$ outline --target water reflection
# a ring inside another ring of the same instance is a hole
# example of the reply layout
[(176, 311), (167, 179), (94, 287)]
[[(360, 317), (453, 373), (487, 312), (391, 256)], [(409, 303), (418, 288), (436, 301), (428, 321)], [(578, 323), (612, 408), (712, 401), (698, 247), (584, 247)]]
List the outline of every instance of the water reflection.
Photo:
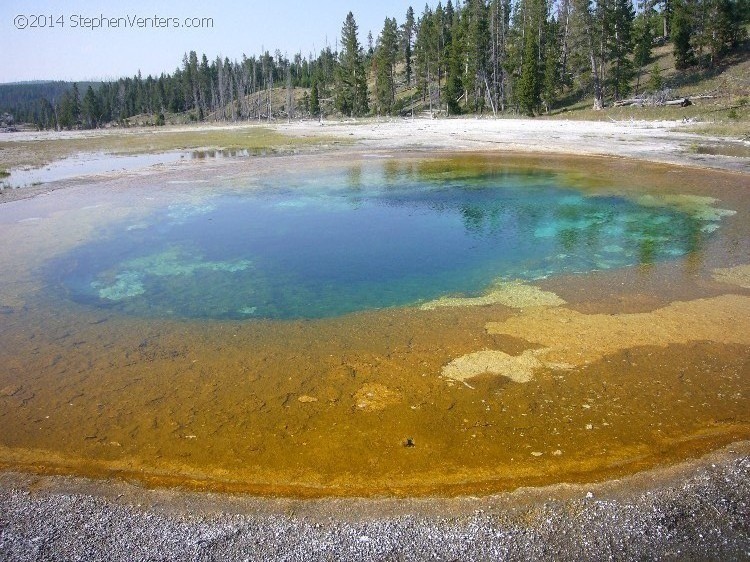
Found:
[[(75, 178), (117, 172), (138, 170), (158, 165), (170, 164), (186, 160), (194, 160), (244, 158), (251, 156), (249, 149), (207, 149), (188, 151), (169, 151), (152, 154), (138, 154), (126, 155), (101, 152), (79, 154), (59, 160), (38, 168), (11, 169), (9, 176), (0, 178), (0, 189), (18, 188)], [(251, 154), (263, 153), (259, 151)]]
[(249, 157), (251, 154), (248, 149), (207, 149), (203, 150), (194, 150), (190, 152), (190, 157), (197, 160), (234, 158), (242, 158)]
[(115, 155), (102, 152), (78, 154), (52, 163), (39, 168), (11, 169), (9, 177), (0, 180), (5, 187), (20, 188), (28, 186), (80, 177), (123, 171), (131, 171), (145, 168), (161, 164), (170, 164), (185, 158), (186, 153), (182, 151), (172, 151), (154, 154)]

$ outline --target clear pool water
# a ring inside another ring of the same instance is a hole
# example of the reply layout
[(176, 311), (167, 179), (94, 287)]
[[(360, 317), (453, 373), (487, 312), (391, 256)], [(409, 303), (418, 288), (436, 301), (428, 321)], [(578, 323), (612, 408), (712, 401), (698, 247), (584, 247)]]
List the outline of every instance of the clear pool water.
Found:
[(416, 304), (445, 295), (478, 295), (498, 280), (530, 280), (556, 275), (624, 267), (678, 258), (696, 250), (719, 224), (670, 205), (640, 205), (634, 200), (574, 188), (565, 176), (545, 172), (502, 169), (455, 173), (449, 169), (422, 173), (387, 166), (355, 167), (305, 178), (292, 173), (243, 188), (201, 188), (193, 202), (164, 206), (138, 223), (124, 222), (112, 225), (96, 239), (56, 259), (46, 274), (55, 285), (77, 302), (140, 316), (230, 319), (245, 318), (293, 319), (330, 317), (370, 309)]

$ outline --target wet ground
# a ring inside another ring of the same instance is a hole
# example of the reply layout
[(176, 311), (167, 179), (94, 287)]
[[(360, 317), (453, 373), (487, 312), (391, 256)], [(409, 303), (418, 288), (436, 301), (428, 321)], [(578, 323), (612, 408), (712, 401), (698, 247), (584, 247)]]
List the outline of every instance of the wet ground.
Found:
[[(291, 165), (315, 171), (339, 165), (316, 155), (206, 165), (72, 186), (50, 195), (0, 206), (0, 222), (7, 242), (0, 250), (4, 286), (0, 287), (0, 461), (4, 467), (49, 473), (132, 479), (149, 484), (291, 496), (456, 495), (497, 492), (522, 486), (605, 479), (690, 458), (750, 436), (750, 292), (741, 266), (750, 263), (750, 217), (744, 175), (597, 158), (501, 157), (510, 165), (552, 166), (581, 179), (583, 184), (669, 205), (733, 210), (700, 249), (676, 260), (537, 281), (532, 285), (563, 300), (565, 304), (519, 307), (492, 301), (479, 306), (395, 307), (315, 320), (233, 320), (145, 319), (49, 298), (38, 273), (48, 261), (87, 241), (111, 220), (138, 220), (163, 203), (188, 198), (187, 182), (219, 182), (231, 186), (249, 177), (259, 181)], [(492, 352), (484, 373), (456, 374), (446, 366), (481, 352)], [(519, 383), (505, 369), (519, 369), (521, 356), (530, 374)], [(111, 195), (132, 189), (133, 199), (113, 205)], [(464, 156), (472, 166), (484, 165), (487, 155)]]

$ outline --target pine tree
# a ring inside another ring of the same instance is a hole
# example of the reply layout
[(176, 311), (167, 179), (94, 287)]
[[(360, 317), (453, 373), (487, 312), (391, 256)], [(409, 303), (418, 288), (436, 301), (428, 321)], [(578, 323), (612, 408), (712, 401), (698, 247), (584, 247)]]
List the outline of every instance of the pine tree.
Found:
[(487, 7), (484, 0), (468, 0), (463, 9), (466, 20), (466, 34), (464, 39), (466, 48), (466, 71), (463, 83), (467, 93), (467, 102), (471, 97), (470, 106), (475, 112), (479, 112), (483, 108), (488, 64), (489, 42), (489, 30), (487, 14)]
[(395, 100), (395, 67), (399, 49), (398, 40), (398, 27), (395, 18), (386, 18), (383, 29), (379, 37), (378, 44), (374, 59), (376, 70), (376, 78), (375, 95), (378, 113), (390, 114)]
[(637, 72), (636, 91), (636, 95), (639, 93), (639, 89), (643, 68), (650, 62), (653, 44), (653, 26), (652, 21), (653, 15), (653, 11), (649, 10), (643, 12), (636, 17), (634, 24), (634, 46), (633, 63)]
[(561, 59), (562, 53), (561, 44), (560, 27), (558, 21), (552, 20), (547, 25), (544, 52), (545, 52), (541, 93), (541, 98), (547, 113), (552, 108), (556, 101), (558, 92), (561, 86)]
[(438, 36), (434, 14), (429, 5), (425, 5), (425, 9), (417, 24), (417, 31), (414, 48), (416, 85), (423, 101), (427, 101), (432, 112), (433, 94), (433, 81), (437, 75), (436, 66), (437, 62)]
[(451, 40), (447, 48), (447, 62), (445, 86), (443, 90), (443, 97), (449, 115), (459, 115), (462, 111), (460, 100), (463, 96), (464, 90), (462, 79), (464, 64), (463, 37), (460, 32), (459, 15), (456, 14), (449, 20), (450, 24)]
[(629, 92), (629, 84), (633, 76), (632, 63), (630, 57), (633, 50), (633, 22), (635, 18), (635, 13), (631, 0), (614, 0), (611, 16), (612, 20), (611, 25), (612, 33), (608, 42), (608, 57), (612, 62), (611, 76), (609, 80), (614, 98), (619, 99)]
[(101, 104), (99, 98), (90, 85), (88, 87), (82, 103), (82, 117), (84, 124), (87, 128), (97, 128), (101, 115)]
[(524, 32), (523, 55), (523, 60), (521, 70), (521, 74), (518, 80), (517, 91), (517, 100), (522, 111), (529, 116), (533, 116), (538, 109), (540, 104), (539, 55), (539, 47), (538, 36), (536, 30), (536, 22), (533, 17), (528, 17)]
[(658, 64), (654, 64), (651, 70), (648, 87), (653, 94), (660, 92), (663, 88), (663, 81), (660, 68)]
[(349, 12), (342, 28), (342, 51), (339, 57), (339, 65), (337, 69), (336, 92), (336, 106), (342, 113), (354, 116), (364, 115), (368, 110), (367, 88), (366, 75), (363, 62), (362, 50), (357, 37), (357, 26), (353, 14)]
[(506, 90), (508, 78), (506, 71), (511, 4), (510, 0), (492, 0), (489, 9), (490, 16), (489, 20), (491, 47), (491, 59), (490, 63), (492, 76), (491, 85), (491, 94), (495, 109), (501, 111), (505, 110), (506, 98)]
[(712, 66), (718, 62), (722, 57), (738, 44), (742, 36), (743, 27), (740, 22), (742, 18), (739, 9), (738, 3), (731, 0), (701, 0), (699, 3), (701, 16), (699, 24), (696, 28), (696, 43), (698, 44), (699, 60), (704, 49), (708, 52), (708, 63)]
[(673, 12), (671, 20), (671, 33), (674, 50), (675, 65), (677, 69), (684, 69), (692, 66), (695, 62), (695, 54), (691, 41), (691, 37), (693, 33), (693, 17), (689, 0), (675, 0), (673, 3)]
[(414, 30), (415, 29), (414, 10), (410, 5), (407, 10), (404, 23), (401, 29), (403, 55), (404, 55), (405, 68), (406, 86), (410, 88), (412, 80), (412, 54)]
[(71, 98), (71, 112), (74, 124), (77, 125), (80, 123), (81, 112), (80, 107), (80, 96), (78, 87), (77, 83), (73, 83)]
[[(584, 70), (587, 65), (590, 72), (589, 76), (594, 97), (593, 110), (602, 110), (604, 102), (604, 97), (602, 85), (602, 78), (604, 63), (600, 46), (603, 39), (601, 35), (601, 27), (592, 12), (590, 0), (573, 0), (571, 38), (578, 57), (580, 66), (577, 70), (581, 76), (586, 76)], [(603, 15), (603, 10), (599, 10), (598, 14)]]
[(318, 84), (317, 78), (314, 78), (311, 85), (310, 96), (310, 112), (313, 116), (321, 114), (321, 109), (319, 101)]

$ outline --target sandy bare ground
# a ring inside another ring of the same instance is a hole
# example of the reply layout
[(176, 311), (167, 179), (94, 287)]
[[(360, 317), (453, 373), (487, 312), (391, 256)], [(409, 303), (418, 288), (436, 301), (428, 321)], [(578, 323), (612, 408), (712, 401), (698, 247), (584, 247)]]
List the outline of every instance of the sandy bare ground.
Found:
[[(41, 477), (6, 472), (0, 474), (0, 560), (457, 560), (750, 559), (750, 443), (738, 443), (700, 459), (596, 485), (561, 485), (478, 498), (399, 500), (280, 500), (191, 493), (174, 490), (148, 490), (120, 481), (96, 482), (75, 478)], [(293, 136), (347, 139), (352, 143), (316, 146), (310, 149), (335, 156), (349, 152), (432, 151), (507, 151), (612, 156), (748, 173), (748, 158), (702, 155), (691, 149), (696, 144), (736, 142), (680, 132), (681, 122), (605, 122), (455, 119), (451, 120), (397, 120), (303, 122), (272, 125), (275, 130)], [(0, 142), (77, 138), (82, 135), (140, 134), (134, 131), (0, 134)], [(66, 186), (46, 184), (25, 190), (14, 190), (19, 198)], [(194, 128), (165, 128), (190, 134)], [(13, 199), (7, 191), (0, 201)]]
[[(695, 147), (708, 145), (750, 147), (750, 142), (737, 139), (714, 137), (687, 132), (685, 123), (681, 121), (600, 121), (467, 118), (447, 119), (372, 118), (356, 120), (306, 120), (289, 123), (277, 122), (270, 123), (207, 124), (141, 129), (112, 129), (88, 131), (62, 131), (22, 132), (0, 135), (0, 149), (4, 143), (49, 140), (69, 140), (114, 137), (153, 138), (165, 135), (182, 134), (186, 136), (214, 131), (237, 132), (259, 127), (268, 128), (293, 137), (326, 138), (351, 141), (359, 148), (367, 150), (482, 150), (614, 156), (641, 159), (659, 162), (744, 171), (750, 171), (750, 158), (698, 154)], [(323, 145), (323, 150), (331, 150), (331, 146)]]
[(375, 150), (480, 150), (610, 156), (633, 158), (665, 163), (750, 172), (750, 158), (696, 154), (695, 147), (700, 145), (743, 144), (750, 147), (750, 143), (729, 139), (699, 135), (682, 131), (684, 123), (677, 121), (648, 121), (604, 122), (516, 119), (384, 119), (382, 120), (303, 122), (277, 126), (278, 131), (297, 136), (319, 135), (323, 134), (355, 141), (357, 146)]

